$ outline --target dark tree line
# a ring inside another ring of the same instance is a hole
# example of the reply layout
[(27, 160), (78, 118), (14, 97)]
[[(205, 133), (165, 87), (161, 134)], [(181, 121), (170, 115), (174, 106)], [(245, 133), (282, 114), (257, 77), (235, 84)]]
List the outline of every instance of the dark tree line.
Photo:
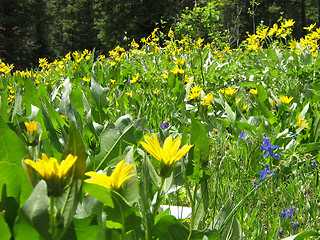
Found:
[[(51, 60), (62, 56), (71, 51), (87, 49), (91, 50), (95, 48), (98, 52), (105, 53), (118, 45), (126, 47), (134, 37), (138, 41), (143, 37), (147, 37), (160, 22), (165, 23), (166, 28), (161, 29), (166, 32), (181, 20), (181, 14), (185, 8), (193, 9), (194, 5), (205, 6), (210, 0), (161, 0), (157, 1), (151, 0), (0, 0), (0, 59), (8, 63), (14, 63), (17, 69), (29, 68), (38, 65), (38, 59), (45, 57)], [(315, 22), (319, 22), (320, 16), (320, 0), (219, 0), (222, 4), (215, 14), (219, 13), (219, 28), (215, 27), (223, 34), (228, 31), (228, 42), (235, 47), (246, 37), (246, 31), (252, 33), (262, 20), (264, 25), (270, 26), (282, 17), (288, 19), (293, 18), (296, 22), (294, 31), (296, 39), (305, 33), (303, 27)]]

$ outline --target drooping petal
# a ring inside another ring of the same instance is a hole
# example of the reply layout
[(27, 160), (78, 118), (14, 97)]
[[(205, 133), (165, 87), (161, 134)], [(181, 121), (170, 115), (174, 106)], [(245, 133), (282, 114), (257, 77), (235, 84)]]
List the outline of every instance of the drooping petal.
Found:
[(141, 142), (141, 144), (145, 149), (148, 152), (159, 161), (161, 161), (161, 148), (158, 140), (156, 134), (153, 133), (153, 138), (149, 137), (150, 136), (145, 136), (144, 139), (147, 142)]
[(77, 156), (72, 156), (74, 155), (70, 154), (66, 157), (66, 159), (61, 162), (59, 168), (59, 177), (62, 178), (66, 176), (69, 171), (75, 163), (77, 159)]

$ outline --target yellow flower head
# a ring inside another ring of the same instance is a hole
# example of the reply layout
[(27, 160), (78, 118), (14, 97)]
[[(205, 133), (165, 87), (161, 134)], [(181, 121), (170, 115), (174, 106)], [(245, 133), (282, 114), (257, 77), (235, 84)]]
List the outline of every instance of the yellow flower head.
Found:
[(85, 76), (81, 79), (86, 82), (90, 82), (91, 79), (89, 77), (85, 77)]
[(233, 96), (233, 95), (236, 91), (236, 89), (234, 88), (229, 87), (227, 88), (221, 89), (220, 92), (225, 94), (229, 96)]
[(292, 100), (293, 99), (292, 95), (289, 99), (287, 96), (280, 96), (280, 101), (283, 103), (289, 104)]
[(134, 83), (138, 81), (139, 77), (139, 73), (137, 73), (136, 76), (133, 76), (131, 81), (130, 82), (130, 83)]
[(184, 70), (178, 67), (180, 66), (176, 65), (172, 70), (170, 70), (172, 73), (176, 75), (177, 74), (183, 74), (184, 72)]
[(46, 182), (48, 187), (48, 194), (56, 196), (60, 195), (61, 191), (64, 186), (64, 182), (69, 171), (75, 163), (78, 157), (70, 154), (59, 164), (56, 158), (52, 157), (48, 158), (46, 154), (42, 153), (42, 159), (38, 158), (36, 162), (30, 159), (25, 159), (24, 162), (27, 166), (28, 165), (37, 171)]
[(250, 89), (250, 93), (254, 95), (257, 95), (258, 94), (258, 90), (256, 89)]
[(248, 105), (243, 105), (243, 110), (245, 113), (246, 109), (247, 111)]
[(146, 150), (150, 154), (157, 160), (160, 162), (160, 171), (159, 175), (166, 178), (170, 175), (174, 168), (176, 162), (180, 160), (184, 156), (186, 155), (193, 145), (186, 144), (180, 148), (181, 142), (180, 136), (173, 140), (171, 136), (167, 137), (164, 142), (163, 147), (160, 146), (157, 136), (153, 132), (152, 137), (148, 136), (144, 137), (145, 142), (141, 142), (141, 144)]
[(191, 86), (190, 91), (189, 95), (186, 96), (189, 97), (189, 100), (198, 98), (201, 94), (201, 90), (203, 89), (199, 86), (194, 86), (196, 87), (192, 87)]
[(38, 123), (39, 122), (33, 121), (31, 122), (24, 122), (25, 126), (26, 126), (27, 132), (32, 134), (34, 131), (37, 131)]
[(209, 107), (207, 108), (211, 107), (212, 103), (210, 102), (212, 102), (214, 98), (212, 93), (207, 94), (209, 95), (203, 97), (201, 100), (205, 102), (202, 103), (202, 105), (207, 106)]
[(169, 38), (173, 38), (174, 37), (174, 33), (170, 27), (170, 29), (168, 35)]
[(129, 174), (135, 167), (135, 165), (129, 165), (122, 160), (116, 166), (114, 170), (110, 176), (105, 175), (105, 174), (91, 171), (84, 174), (92, 178), (84, 180), (85, 182), (99, 185), (100, 186), (110, 189), (118, 190), (124, 182), (135, 175), (136, 174)]
[(309, 128), (307, 123), (309, 121), (305, 120), (302, 120), (302, 115), (299, 115), (298, 119), (297, 117), (297, 123), (296, 123), (298, 127), (301, 127), (305, 125), (306, 124), (307, 124), (304, 128), (304, 130), (305, 130)]

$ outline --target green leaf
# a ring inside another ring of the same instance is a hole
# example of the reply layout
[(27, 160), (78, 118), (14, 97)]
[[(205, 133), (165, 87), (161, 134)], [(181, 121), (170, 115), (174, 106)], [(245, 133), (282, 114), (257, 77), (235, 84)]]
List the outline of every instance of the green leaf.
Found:
[(205, 162), (208, 160), (210, 152), (209, 140), (208, 139), (206, 130), (204, 126), (200, 123), (191, 115), (191, 143), (194, 144), (194, 155), (197, 156), (197, 153), (201, 162)]
[(11, 233), (9, 228), (5, 220), (5, 212), (0, 212), (0, 226), (1, 238), (4, 239), (10, 239), (11, 237)]
[(62, 240), (81, 240), (96, 239), (99, 230), (99, 226), (97, 224), (93, 224), (96, 217), (94, 213), (84, 218), (74, 218), (68, 229), (68, 230), (63, 237)]
[(101, 151), (96, 157), (97, 167), (95, 167), (95, 171), (101, 170), (108, 166), (109, 162), (115, 158), (120, 157), (127, 146), (137, 144), (137, 142), (142, 136), (142, 132), (135, 130), (134, 123), (130, 115), (125, 115), (116, 120), (115, 124), (109, 123), (102, 133), (101, 136)]
[(262, 114), (267, 118), (271, 125), (272, 124), (273, 124), (277, 122), (277, 119), (270, 111), (266, 106), (262, 100), (258, 97), (257, 100), (258, 104)]
[(41, 180), (35, 187), (32, 193), (29, 198), (24, 204), (21, 209), (23, 215), (27, 220), (31, 226), (37, 230), (45, 239), (52, 239), (49, 233), (49, 215), (48, 211), (50, 203), (50, 199), (47, 195), (47, 186), (45, 181)]
[(157, 239), (166, 239), (179, 240), (183, 240), (188, 239), (189, 231), (186, 227), (181, 224), (177, 219), (170, 215), (164, 215), (164, 216), (160, 218), (154, 227), (153, 234), (154, 232), (154, 237)]
[(306, 231), (302, 232), (298, 234), (282, 239), (285, 240), (301, 240), (312, 237), (319, 237), (320, 235), (320, 233), (319, 233), (315, 231)]
[(228, 119), (232, 126), (235, 126), (236, 114), (236, 113), (232, 111), (231, 107), (229, 106), (227, 102), (225, 102), (225, 108), (227, 116)]
[(84, 182), (83, 187), (84, 190), (92, 196), (97, 199), (105, 205), (112, 206), (113, 203), (111, 195), (111, 190), (101, 186), (94, 184)]
[(26, 157), (27, 153), (26, 149), (23, 142), (21, 140), (8, 126), (4, 121), (0, 115), (0, 146), (1, 144), (0, 153), (0, 188), (2, 189), (5, 183), (7, 187), (7, 196), (11, 196), (15, 198), (20, 205), (27, 199), (32, 191), (32, 189), (28, 181), (22, 165), (22, 160)]

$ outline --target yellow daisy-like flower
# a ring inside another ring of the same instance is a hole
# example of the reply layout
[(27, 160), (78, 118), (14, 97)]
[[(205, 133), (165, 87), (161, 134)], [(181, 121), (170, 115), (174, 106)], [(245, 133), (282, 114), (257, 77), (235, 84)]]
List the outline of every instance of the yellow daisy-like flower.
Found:
[(133, 76), (131, 81), (130, 82), (130, 83), (134, 83), (138, 81), (139, 77), (139, 73), (137, 73), (136, 76)]
[(305, 27), (303, 28), (307, 30), (310, 31), (315, 27), (316, 23), (312, 24), (308, 27)]
[[(302, 120), (302, 115), (298, 115), (300, 116), (297, 118), (297, 123), (296, 123), (298, 127), (301, 127), (305, 125), (305, 123), (306, 125), (308, 121), (306, 120)], [(309, 128), (307, 124), (304, 128), (304, 130), (308, 129)]]
[(256, 95), (258, 94), (258, 90), (256, 89), (250, 89), (250, 93)]
[(103, 187), (110, 189), (118, 190), (125, 181), (134, 176), (136, 175), (134, 174), (129, 174), (135, 167), (135, 165), (130, 165), (126, 163), (122, 159), (116, 166), (114, 170), (111, 174), (112, 175), (108, 176), (102, 173), (99, 173), (92, 171), (85, 173), (85, 175), (91, 177), (91, 179), (87, 179), (83, 181), (93, 184), (96, 184)]
[(280, 101), (283, 103), (288, 104), (292, 101), (293, 97), (291, 96), (289, 99), (288, 96), (280, 96)]
[(198, 98), (201, 94), (201, 90), (203, 89), (199, 86), (194, 86), (196, 87), (192, 87), (191, 86), (190, 91), (189, 95), (186, 96), (189, 97), (189, 100)]
[(214, 98), (212, 93), (207, 94), (209, 95), (203, 97), (201, 100), (205, 102), (201, 103), (203, 104), (201, 105), (208, 106), (208, 108), (210, 108), (212, 104), (211, 102), (212, 102)]
[(177, 74), (183, 74), (184, 72), (184, 70), (178, 67), (180, 66), (176, 65), (172, 70), (170, 70), (172, 73), (176, 75)]
[(227, 88), (221, 89), (220, 92), (225, 94), (229, 96), (233, 96), (233, 95), (236, 91), (236, 89), (234, 88), (229, 87)]
[(42, 152), (42, 159), (38, 158), (36, 162), (30, 159), (24, 159), (24, 163), (29, 166), (36, 170), (47, 183), (48, 191), (48, 195), (59, 196), (61, 192), (64, 187), (64, 182), (69, 171), (73, 166), (77, 160), (77, 156), (70, 154), (59, 164), (56, 158), (52, 157), (48, 158), (46, 154)]
[(32, 132), (37, 131), (38, 126), (38, 122), (34, 121), (30, 122), (24, 122), (25, 125), (28, 133), (34, 133)]
[(169, 38), (173, 38), (174, 37), (174, 33), (170, 27), (170, 29), (168, 35)]
[(91, 79), (87, 77), (85, 77), (85, 76), (81, 79), (86, 82), (90, 82)]
[(243, 105), (243, 110), (245, 113), (246, 109), (247, 111), (248, 105)]
[(141, 142), (141, 144), (146, 150), (149, 153), (157, 160), (160, 162), (160, 171), (159, 175), (165, 178), (169, 177), (174, 168), (176, 162), (180, 160), (184, 156), (186, 155), (193, 145), (186, 144), (180, 148), (181, 142), (180, 136), (173, 140), (171, 136), (167, 137), (164, 142), (163, 147), (160, 146), (157, 136), (153, 132), (152, 137), (148, 136), (144, 137), (145, 142)]

